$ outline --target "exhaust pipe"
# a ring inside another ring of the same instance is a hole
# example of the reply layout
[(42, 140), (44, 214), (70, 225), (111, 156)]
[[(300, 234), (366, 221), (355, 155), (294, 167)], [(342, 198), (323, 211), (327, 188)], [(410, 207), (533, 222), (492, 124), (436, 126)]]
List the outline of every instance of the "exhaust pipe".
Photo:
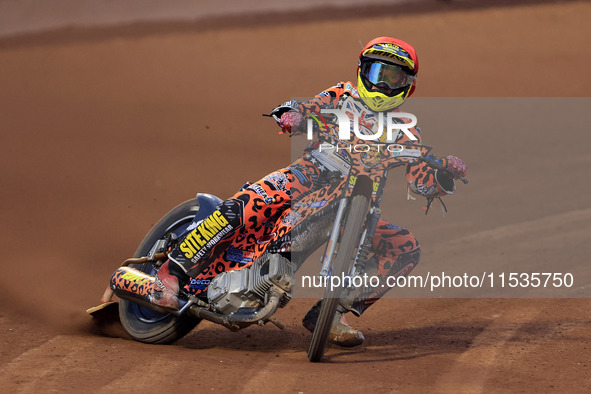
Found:
[(150, 302), (150, 295), (153, 289), (155, 278), (134, 268), (123, 266), (117, 269), (113, 274), (110, 281), (110, 288), (112, 292), (120, 298), (133, 302), (146, 307), (160, 313), (167, 314), (172, 312), (168, 309), (164, 308), (155, 305)]
[(227, 315), (220, 314), (194, 304), (190, 306), (189, 310), (195, 317), (208, 320), (218, 324), (221, 324), (234, 331), (242, 328), (241, 325), (248, 325), (260, 322), (263, 322), (271, 318), (271, 317), (279, 307), (283, 292), (274, 287), (271, 290), (269, 300), (265, 306), (259, 309), (253, 308), (242, 308)]
[(220, 314), (209, 310), (190, 301), (186, 304), (178, 311), (174, 311), (154, 305), (150, 301), (150, 295), (153, 289), (155, 278), (134, 268), (128, 267), (120, 267), (113, 273), (110, 283), (110, 290), (120, 298), (133, 302), (163, 314), (173, 314), (179, 316), (188, 311), (195, 317), (226, 326), (232, 330), (240, 329), (240, 324), (251, 324), (267, 320), (273, 315), (278, 308), (284, 292), (275, 286), (270, 291), (269, 300), (265, 306), (259, 309), (253, 308), (242, 308), (227, 315)]

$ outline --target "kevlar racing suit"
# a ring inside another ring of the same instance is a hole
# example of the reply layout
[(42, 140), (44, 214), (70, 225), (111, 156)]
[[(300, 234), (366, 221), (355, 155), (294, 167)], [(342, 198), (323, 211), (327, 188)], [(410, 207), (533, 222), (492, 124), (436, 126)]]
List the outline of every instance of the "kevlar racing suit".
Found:
[[(291, 257), (298, 267), (307, 256), (326, 241), (326, 226), (320, 231), (311, 231), (312, 225), (294, 227), (290, 232), (278, 225), (297, 221), (300, 197), (318, 192), (317, 209), (327, 205), (336, 207), (338, 200), (331, 195), (347, 173), (347, 167), (339, 155), (325, 152), (320, 154), (313, 143), (306, 148), (303, 156), (287, 167), (274, 172), (255, 183), (246, 185), (237, 193), (218, 205), (217, 209), (203, 221), (190, 227), (170, 254), (171, 272), (186, 283), (188, 277), (193, 277), (192, 284), (203, 290), (212, 278), (222, 272), (247, 267), (264, 252), (288, 252), (295, 249), (307, 251)], [(419, 241), (406, 229), (381, 219), (378, 223), (373, 241), (372, 255), (366, 265), (365, 273), (383, 278), (390, 276), (408, 275), (419, 262), (420, 254)], [(359, 98), (356, 87), (350, 82), (342, 82), (318, 94), (314, 99), (304, 102), (290, 101), (275, 109), (272, 114), (280, 117), (285, 111), (296, 111), (305, 116), (324, 108), (338, 109), (348, 98), (355, 99)], [(456, 186), (452, 179), (422, 163), (407, 166), (406, 176), (410, 190), (429, 199), (452, 193)], [(359, 290), (343, 301), (345, 308), (359, 315), (387, 292), (388, 286)], [(411, 140), (403, 133), (399, 133), (395, 142), (400, 143)], [(415, 127), (409, 131), (420, 141), (420, 130)], [(297, 246), (296, 239), (301, 240)]]

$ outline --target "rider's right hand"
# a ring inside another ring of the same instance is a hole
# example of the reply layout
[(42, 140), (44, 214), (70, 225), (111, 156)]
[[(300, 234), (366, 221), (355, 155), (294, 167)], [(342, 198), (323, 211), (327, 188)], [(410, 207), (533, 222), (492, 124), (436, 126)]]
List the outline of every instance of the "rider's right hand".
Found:
[(278, 123), (281, 128), (280, 134), (287, 133), (292, 133), (292, 130), (297, 129), (301, 124), (303, 120), (303, 116), (299, 112), (293, 111), (282, 113), (279, 123)]

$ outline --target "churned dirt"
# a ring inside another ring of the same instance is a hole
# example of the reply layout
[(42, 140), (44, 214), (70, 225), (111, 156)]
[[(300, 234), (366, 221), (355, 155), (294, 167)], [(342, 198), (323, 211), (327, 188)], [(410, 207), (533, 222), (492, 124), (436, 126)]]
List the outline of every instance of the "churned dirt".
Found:
[[(380, 34), (399, 37), (415, 44), (422, 62), (417, 97), (587, 97), (591, 91), (590, 2), (564, 2), (484, 7), (440, 6), (405, 13), (394, 9), (380, 16), (337, 13), (337, 18), (307, 16), (300, 11), (293, 20), (284, 15), (281, 24), (270, 20), (200, 26), (132, 26), (112, 32), (67, 30), (59, 34), (0, 41), (0, 224), (0, 237), (4, 244), (0, 282), (0, 386), (3, 392), (140, 392), (148, 390), (198, 392), (587, 392), (591, 386), (591, 304), (588, 299), (383, 299), (352, 323), (366, 333), (366, 343), (355, 349), (328, 348), (324, 364), (310, 364), (305, 356), (310, 335), (298, 322), (315, 300), (295, 299), (276, 316), (288, 326), (285, 332), (272, 327), (252, 327), (235, 334), (206, 321), (173, 346), (146, 345), (129, 340), (116, 322), (97, 327), (84, 310), (98, 303), (112, 271), (131, 254), (151, 225), (169, 209), (200, 191), (228, 197), (242, 185), (290, 162), (289, 137), (278, 135), (275, 123), (260, 115), (288, 98), (313, 95), (338, 81), (354, 79), (359, 45)], [(396, 217), (387, 218), (410, 228), (421, 241), (424, 254), (417, 273), (468, 266), (481, 257), (500, 262), (514, 259), (564, 262), (565, 268), (587, 265), (591, 230), (588, 117), (574, 130), (558, 126), (515, 135), (499, 114), (495, 133), (482, 133), (478, 127), (462, 128), (463, 119), (477, 125), (471, 114), (451, 114), (445, 119), (458, 125), (451, 134), (423, 128), (423, 138), (440, 152), (457, 154), (468, 162), (470, 184), (459, 186), (456, 195), (448, 199), (449, 215), (423, 215), (422, 202), (405, 201), (405, 192), (391, 196)], [(515, 149), (516, 142), (528, 145), (528, 149)], [(550, 151), (559, 158), (547, 159)]]

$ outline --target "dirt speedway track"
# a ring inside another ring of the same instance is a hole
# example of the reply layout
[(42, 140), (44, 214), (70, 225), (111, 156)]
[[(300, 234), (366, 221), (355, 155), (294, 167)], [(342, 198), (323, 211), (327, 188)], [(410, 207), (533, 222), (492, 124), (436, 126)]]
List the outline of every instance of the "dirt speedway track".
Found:
[[(203, 392), (589, 392), (591, 385), (591, 276), (577, 278), (581, 298), (384, 299), (351, 323), (366, 333), (366, 343), (355, 349), (328, 348), (326, 362), (312, 365), (305, 357), (310, 335), (298, 322), (315, 300), (295, 299), (276, 316), (289, 327), (285, 332), (270, 326), (254, 327), (235, 333), (206, 322), (172, 346), (151, 346), (127, 340), (119, 325), (97, 327), (83, 311), (98, 302), (114, 268), (131, 254), (151, 225), (166, 211), (202, 190), (227, 198), (247, 180), (253, 181), (290, 161), (289, 141), (263, 113), (290, 97), (310, 96), (341, 80), (354, 79), (359, 43), (383, 34), (399, 37), (415, 44), (422, 64), (417, 97), (588, 97), (591, 90), (590, 2), (562, 2), (508, 7), (491, 7), (355, 18), (302, 20), (276, 24), (152, 31), (143, 26), (124, 29), (119, 36), (101, 31), (44, 39), (40, 36), (14, 41), (0, 41), (0, 165), (0, 236), (4, 245), (0, 282), (3, 298), (0, 316), (0, 392), (10, 392)], [(411, 229), (420, 240), (424, 253), (416, 273), (469, 266), (481, 258), (490, 260), (490, 271), (509, 270), (514, 261), (560, 261), (565, 271), (589, 264), (591, 221), (589, 170), (590, 118), (567, 122), (571, 129), (547, 128), (533, 134), (517, 134), (500, 119), (494, 133), (463, 127), (462, 115), (470, 126), (479, 123), (467, 114), (449, 117), (459, 126), (452, 133), (438, 134), (436, 129), (423, 127), (423, 138), (441, 154), (455, 154), (467, 160), (470, 185), (460, 185), (455, 196), (447, 199), (449, 214), (443, 220), (438, 210), (424, 217), (421, 201), (406, 201), (401, 176), (390, 182), (399, 184), (390, 198), (400, 207), (390, 219)], [(526, 144), (527, 149), (512, 148), (508, 142)], [(547, 157), (548, 146), (560, 161)]]

